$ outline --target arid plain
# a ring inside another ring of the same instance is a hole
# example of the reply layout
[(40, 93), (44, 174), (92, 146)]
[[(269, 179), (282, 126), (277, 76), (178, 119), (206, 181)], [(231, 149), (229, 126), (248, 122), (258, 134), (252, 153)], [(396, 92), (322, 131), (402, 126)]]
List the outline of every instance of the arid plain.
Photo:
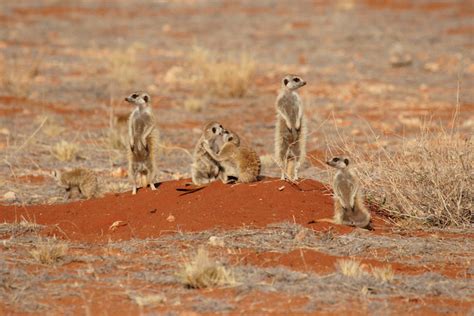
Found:
[[(474, 8), (470, 1), (341, 0), (331, 1), (94, 1), (20, 0), (0, 2), (0, 314), (173, 315), (222, 314), (371, 314), (375, 315), (432, 314), (464, 315), (474, 312), (473, 154), (474, 104)], [(205, 123), (215, 119), (238, 133), (261, 156), (264, 178), (253, 184), (224, 184), (217, 182), (188, 195), (179, 190), (189, 181), (192, 150)], [(288, 73), (300, 74), (309, 84), (300, 89), (308, 127), (307, 158), (297, 183), (283, 182), (273, 158), (275, 115), (274, 103), (282, 76)], [(149, 92), (160, 132), (158, 190), (142, 189), (133, 197), (127, 176), (126, 121), (131, 109), (123, 98), (136, 89)], [(341, 152), (352, 157), (373, 216), (373, 231), (357, 229), (319, 221), (332, 216), (331, 178), (334, 174), (323, 161)], [(63, 191), (50, 175), (54, 169), (90, 168), (99, 174), (101, 191), (97, 198), (65, 200)], [(203, 266), (214, 282), (200, 283), (189, 277)]]

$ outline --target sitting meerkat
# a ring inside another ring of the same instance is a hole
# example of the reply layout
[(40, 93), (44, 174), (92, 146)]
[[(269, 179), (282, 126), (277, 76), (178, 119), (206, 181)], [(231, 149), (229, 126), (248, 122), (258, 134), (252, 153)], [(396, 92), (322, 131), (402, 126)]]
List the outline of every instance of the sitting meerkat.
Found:
[(149, 95), (144, 92), (134, 92), (124, 99), (136, 107), (129, 116), (128, 125), (129, 146), (128, 150), (129, 172), (129, 176), (133, 184), (132, 194), (136, 194), (138, 185), (137, 181), (139, 177), (141, 186), (145, 187), (149, 184), (151, 189), (155, 190), (156, 188), (153, 182), (156, 174), (156, 152), (158, 141), (158, 132), (156, 128), (156, 120), (150, 105), (151, 100)]
[(52, 176), (58, 181), (60, 186), (64, 188), (66, 191), (65, 199), (70, 199), (74, 188), (77, 188), (80, 194), (87, 199), (98, 195), (99, 191), (99, 187), (97, 178), (96, 174), (92, 170), (80, 168), (77, 168), (70, 171), (66, 171), (62, 172), (55, 170), (52, 172)]
[(281, 169), (281, 179), (284, 180), (288, 177), (292, 181), (298, 180), (298, 169), (304, 160), (306, 152), (306, 128), (304, 118), (303, 104), (296, 90), (306, 85), (306, 82), (296, 75), (288, 75), (283, 78), (281, 88), (276, 100), (276, 113), (277, 111), (275, 134), (275, 157)]
[(240, 138), (233, 132), (225, 130), (222, 136), (222, 144), (217, 152), (205, 144), (205, 148), (212, 158), (216, 160), (221, 166), (219, 177), (224, 183), (230, 183), (230, 177), (235, 177), (241, 183), (248, 183), (257, 181), (261, 168), (261, 163), (259, 157), (255, 151), (251, 147), (240, 146)]
[(371, 217), (369, 212), (363, 203), (363, 199), (359, 189), (358, 179), (349, 167), (349, 159), (342, 157), (335, 157), (326, 162), (328, 165), (338, 169), (335, 175), (334, 180), (333, 187), (335, 204), (334, 209), (335, 212), (333, 221), (337, 224), (341, 224), (365, 228), (369, 228)]
[(218, 137), (222, 135), (223, 128), (220, 123), (213, 121), (206, 124), (203, 130), (203, 132), (195, 147), (193, 155), (193, 162), (191, 166), (192, 182), (196, 185), (201, 185), (209, 183), (213, 181), (218, 177), (219, 171), (219, 165), (210, 155), (204, 146), (208, 147), (216, 151), (218, 150), (216, 141)]

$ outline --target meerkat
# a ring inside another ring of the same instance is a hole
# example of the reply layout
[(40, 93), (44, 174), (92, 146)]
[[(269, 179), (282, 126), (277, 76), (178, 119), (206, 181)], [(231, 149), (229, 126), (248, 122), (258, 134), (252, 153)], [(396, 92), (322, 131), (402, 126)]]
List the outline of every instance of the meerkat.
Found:
[(306, 152), (306, 128), (304, 119), (303, 104), (296, 90), (307, 83), (296, 75), (288, 75), (283, 78), (281, 88), (276, 100), (276, 113), (277, 111), (275, 134), (275, 157), (282, 171), (280, 179), (284, 180), (288, 177), (292, 181), (298, 180), (298, 169), (304, 160)]
[(223, 128), (220, 123), (213, 121), (206, 124), (203, 130), (203, 132), (195, 147), (193, 155), (193, 162), (191, 166), (192, 182), (196, 185), (201, 185), (209, 183), (213, 181), (218, 177), (219, 171), (219, 164), (213, 159), (205, 148), (205, 146), (210, 148), (214, 151), (218, 151), (218, 149), (216, 141), (218, 137), (222, 135)]
[(204, 146), (205, 148), (212, 158), (218, 162), (221, 168), (219, 176), (223, 183), (230, 183), (230, 177), (236, 177), (239, 183), (248, 183), (257, 181), (261, 168), (261, 163), (259, 157), (255, 151), (251, 147), (240, 146), (240, 139), (237, 134), (236, 134), (231, 131), (225, 130), (221, 138), (223, 143), (219, 145), (219, 151), (216, 152), (206, 144)]
[(369, 212), (364, 204), (362, 196), (359, 190), (360, 186), (356, 176), (349, 167), (349, 159), (344, 157), (335, 157), (325, 163), (337, 169), (334, 179), (333, 187), (335, 204), (334, 207), (334, 217), (333, 222), (337, 224), (341, 224), (363, 228), (369, 228), (371, 217)]
[(65, 199), (70, 199), (74, 188), (77, 188), (80, 194), (87, 199), (99, 195), (99, 187), (97, 178), (96, 174), (92, 170), (80, 168), (77, 168), (70, 171), (66, 171), (62, 172), (56, 170), (52, 172), (52, 176), (58, 181), (60, 186), (66, 190)]
[(126, 101), (135, 106), (135, 108), (130, 115), (128, 121), (128, 127), (129, 145), (128, 150), (129, 172), (129, 176), (133, 185), (132, 190), (132, 194), (136, 194), (138, 185), (138, 177), (143, 188), (149, 185), (152, 190), (155, 190), (156, 188), (153, 182), (156, 174), (156, 152), (158, 140), (158, 132), (156, 126), (156, 120), (150, 105), (151, 99), (147, 93), (138, 91), (131, 94), (125, 98)]

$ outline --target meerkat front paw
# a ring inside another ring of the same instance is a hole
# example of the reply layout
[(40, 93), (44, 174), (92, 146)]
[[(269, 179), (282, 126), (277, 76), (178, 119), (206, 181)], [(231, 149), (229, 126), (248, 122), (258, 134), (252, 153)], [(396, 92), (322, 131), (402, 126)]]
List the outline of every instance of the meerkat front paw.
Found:
[(151, 190), (156, 190), (156, 188), (154, 184), (155, 183), (150, 183), (150, 186)]

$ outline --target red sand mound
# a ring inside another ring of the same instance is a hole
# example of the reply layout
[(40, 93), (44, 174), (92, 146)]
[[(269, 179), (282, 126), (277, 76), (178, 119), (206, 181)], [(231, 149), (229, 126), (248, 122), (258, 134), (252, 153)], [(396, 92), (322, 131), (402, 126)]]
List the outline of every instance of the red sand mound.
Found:
[[(266, 179), (257, 183), (247, 184), (227, 185), (217, 182), (191, 194), (185, 194), (175, 189), (184, 187), (189, 180), (163, 182), (157, 190), (141, 189), (135, 197), (129, 192), (121, 194), (109, 194), (102, 198), (79, 201), (67, 204), (23, 206), (0, 206), (0, 220), (10, 222), (17, 220), (22, 216), (39, 224), (48, 225), (57, 225), (55, 229), (48, 232), (73, 240), (102, 241), (121, 239), (155, 237), (165, 233), (180, 231), (198, 231), (216, 228), (227, 229), (245, 226), (263, 227), (271, 223), (287, 221), (319, 228), (327, 227), (332, 224), (313, 222), (319, 219), (332, 217), (333, 202), (329, 192), (321, 183), (311, 180), (303, 180), (296, 186), (283, 181), (272, 179)], [(351, 231), (350, 227), (340, 227), (336, 228), (342, 232)], [(116, 228), (110, 230), (111, 224), (120, 221)]]

